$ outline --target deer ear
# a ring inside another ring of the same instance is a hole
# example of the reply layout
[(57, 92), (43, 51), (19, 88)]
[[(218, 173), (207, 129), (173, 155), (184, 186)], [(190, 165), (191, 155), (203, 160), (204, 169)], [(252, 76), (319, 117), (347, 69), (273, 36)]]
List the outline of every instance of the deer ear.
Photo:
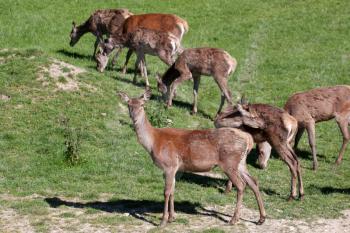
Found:
[(236, 106), (237, 110), (241, 113), (242, 116), (251, 117), (252, 117), (249, 111), (245, 110), (241, 104), (237, 104)]
[(117, 94), (121, 99), (122, 100), (125, 102), (128, 102), (130, 99), (126, 93), (122, 92), (117, 92)]
[(145, 101), (148, 101), (151, 97), (151, 91), (150, 87), (146, 87), (146, 89), (144, 93), (142, 94), (140, 98), (141, 98)]
[(242, 105), (247, 105), (248, 103), (248, 101), (244, 93), (241, 98), (240, 103)]
[(76, 27), (76, 25), (75, 21), (72, 21), (73, 28), (74, 27)]

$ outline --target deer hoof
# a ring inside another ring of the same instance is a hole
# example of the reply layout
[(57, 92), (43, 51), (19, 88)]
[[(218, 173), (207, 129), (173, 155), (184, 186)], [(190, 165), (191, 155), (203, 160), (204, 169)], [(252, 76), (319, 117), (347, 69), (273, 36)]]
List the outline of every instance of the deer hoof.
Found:
[(168, 221), (163, 219), (160, 224), (160, 225), (158, 226), (162, 228), (166, 226), (167, 222)]
[(170, 223), (175, 221), (175, 217), (174, 216), (170, 216), (172, 217), (169, 217), (168, 222)]
[(296, 199), (296, 197), (292, 195), (290, 195), (287, 200), (288, 202), (292, 201)]
[(191, 115), (196, 115), (197, 111), (193, 110), (191, 111)]
[(239, 222), (239, 218), (234, 217), (230, 220), (229, 224), (231, 225), (235, 225)]
[(304, 199), (304, 194), (300, 194), (299, 199), (301, 201), (305, 200)]
[(262, 216), (261, 218), (260, 216), (259, 222), (258, 220), (257, 225), (261, 225), (265, 222), (266, 216)]

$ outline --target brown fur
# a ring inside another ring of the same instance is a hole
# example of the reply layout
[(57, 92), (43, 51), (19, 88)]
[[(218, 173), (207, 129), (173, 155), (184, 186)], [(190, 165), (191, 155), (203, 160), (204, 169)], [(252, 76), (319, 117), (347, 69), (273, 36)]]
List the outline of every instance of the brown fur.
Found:
[(135, 51), (137, 55), (137, 59), (135, 65), (134, 83), (136, 82), (137, 70), (140, 64), (142, 76), (146, 78), (146, 85), (149, 86), (149, 81), (148, 83), (145, 55), (146, 54), (157, 56), (165, 63), (170, 66), (174, 61), (174, 57), (178, 52), (182, 50), (179, 39), (173, 35), (166, 32), (152, 30), (144, 28), (139, 28), (132, 32), (123, 34), (117, 37), (111, 37), (108, 42), (100, 44), (102, 50), (98, 52), (96, 57), (98, 70), (102, 72), (106, 66), (107, 62), (106, 58), (111, 51), (115, 48), (127, 47), (133, 51)]
[[(296, 132), (297, 126), (296, 120), (285, 111), (279, 108), (264, 104), (249, 104), (247, 105), (238, 105), (224, 112), (217, 117), (214, 124), (217, 128), (224, 127), (230, 127), (239, 128), (252, 135), (256, 143), (263, 143), (267, 141), (277, 152), (283, 161), (287, 164), (290, 169), (292, 178), (290, 199), (295, 199), (297, 195), (296, 186), (296, 180), (298, 177), (299, 185), (299, 192), (301, 199), (304, 194), (301, 174), (300, 165), (297, 157), (290, 144), (291, 141)], [(227, 191), (231, 188), (228, 184)]]
[(284, 109), (297, 120), (299, 129), (295, 141), (295, 146), (296, 148), (305, 128), (307, 130), (309, 141), (313, 156), (313, 167), (316, 171), (318, 165), (317, 158), (315, 134), (315, 123), (329, 120), (335, 118), (343, 136), (343, 143), (338, 156), (336, 163), (340, 164), (350, 137), (348, 126), (350, 118), (350, 86), (337, 86), (313, 89), (308, 91), (292, 95), (285, 104)]
[(126, 9), (107, 9), (103, 10), (97, 10), (82, 24), (77, 27), (73, 21), (73, 27), (70, 36), (71, 40), (69, 45), (74, 46), (83, 35), (89, 32), (93, 34), (96, 38), (95, 46), (93, 56), (95, 55), (98, 43), (103, 41), (103, 36), (112, 34), (119, 30), (123, 23), (125, 19), (129, 17), (133, 14)]
[(260, 214), (260, 218), (258, 224), (262, 224), (266, 216), (262, 200), (256, 180), (250, 176), (246, 167), (246, 157), (253, 145), (253, 139), (249, 134), (237, 129), (226, 128), (224, 129), (190, 130), (169, 128), (154, 128), (149, 122), (145, 114), (144, 109), (145, 101), (150, 98), (150, 92), (147, 92), (140, 97), (131, 99), (124, 93), (119, 93), (122, 99), (128, 104), (130, 116), (133, 122), (138, 139), (140, 143), (150, 155), (155, 165), (163, 170), (165, 178), (165, 185), (164, 194), (165, 202), (161, 226), (164, 226), (168, 221), (172, 221), (174, 217), (174, 201), (175, 175), (177, 171), (202, 172), (209, 171), (216, 165), (222, 168), (225, 173), (237, 188), (237, 202), (235, 211), (230, 223), (234, 224), (239, 220), (240, 208), (242, 202), (244, 189), (247, 184), (254, 191), (259, 206)]
[[(183, 19), (175, 15), (171, 14), (166, 14), (152, 13), (150, 14), (134, 15), (129, 17), (124, 21), (123, 26), (113, 33), (113, 37), (119, 37), (127, 35), (135, 31), (140, 28), (143, 28), (155, 31), (171, 34), (177, 38), (179, 42), (181, 42), (183, 35), (188, 32), (189, 28), (187, 22)], [(122, 71), (123, 74), (125, 74), (127, 65), (133, 51), (129, 48), (126, 58)]]
[(162, 77), (158, 77), (158, 88), (163, 94), (163, 95), (168, 97), (167, 106), (171, 106), (173, 97), (177, 86), (182, 82), (193, 78), (194, 82), (194, 88), (193, 86), (194, 95), (193, 108), (192, 112), (197, 113), (197, 97), (201, 74), (202, 75), (212, 76), (219, 87), (222, 95), (218, 113), (220, 112), (225, 100), (232, 106), (231, 93), (228, 87), (228, 81), (229, 75), (233, 73), (237, 65), (237, 61), (224, 50), (215, 48), (194, 48), (185, 50), (179, 56), (175, 62), (175, 64), (168, 69)]

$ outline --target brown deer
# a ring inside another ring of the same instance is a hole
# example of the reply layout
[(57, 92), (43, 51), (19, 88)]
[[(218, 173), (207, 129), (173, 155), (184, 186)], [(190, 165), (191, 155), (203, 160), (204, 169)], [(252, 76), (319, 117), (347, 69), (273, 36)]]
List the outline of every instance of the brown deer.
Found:
[(144, 109), (145, 102), (150, 98), (151, 94), (148, 89), (145, 93), (138, 98), (129, 98), (127, 94), (120, 92), (118, 94), (128, 105), (129, 111), (137, 136), (139, 142), (150, 155), (155, 165), (164, 171), (165, 183), (164, 195), (165, 201), (161, 226), (165, 226), (167, 222), (171, 222), (174, 218), (174, 204), (175, 176), (177, 171), (200, 172), (210, 171), (216, 165), (223, 169), (225, 173), (237, 188), (237, 201), (235, 211), (230, 223), (235, 224), (239, 219), (241, 205), (246, 184), (253, 190), (260, 210), (260, 218), (257, 224), (261, 224), (264, 222), (266, 215), (259, 189), (257, 182), (249, 173), (246, 166), (246, 157), (253, 145), (253, 139), (249, 134), (237, 129), (227, 128), (219, 129), (197, 130), (190, 130), (170, 128), (154, 128), (147, 119)]
[(76, 24), (73, 20), (73, 27), (70, 34), (70, 46), (74, 46), (80, 39), (84, 35), (89, 32), (96, 36), (96, 39), (94, 47), (93, 57), (95, 56), (98, 44), (103, 41), (103, 36), (112, 34), (116, 32), (122, 26), (125, 19), (129, 17), (133, 14), (126, 9), (107, 9), (103, 10), (97, 10), (82, 24), (76, 27)]
[(350, 119), (350, 86), (341, 85), (337, 86), (313, 89), (305, 92), (297, 93), (291, 96), (285, 104), (284, 109), (297, 120), (299, 129), (295, 139), (294, 147), (296, 148), (305, 129), (308, 134), (309, 144), (311, 148), (313, 157), (313, 169), (316, 170), (318, 166), (317, 158), (315, 132), (315, 123), (329, 120), (335, 118), (336, 121), (341, 131), (343, 137), (343, 141), (336, 163), (338, 165), (341, 163), (345, 150), (350, 138), (348, 127)]
[[(121, 37), (122, 35), (126, 35), (131, 33), (140, 28), (143, 28), (170, 34), (178, 39), (180, 43), (184, 34), (188, 32), (189, 28), (187, 22), (183, 19), (175, 15), (171, 14), (165, 14), (153, 13), (151, 14), (134, 15), (129, 17), (124, 21), (122, 26), (116, 32), (112, 33), (113, 37)], [(123, 74), (125, 74), (127, 65), (130, 58), (133, 52), (133, 51), (129, 49), (126, 58), (122, 71)], [(108, 58), (105, 58), (107, 61), (108, 63)]]
[[(290, 144), (296, 134), (297, 128), (297, 121), (285, 111), (279, 108), (264, 104), (238, 104), (238, 105), (222, 113), (216, 118), (214, 123), (217, 128), (226, 127), (240, 128), (242, 130), (251, 134), (255, 142), (266, 148), (266, 141), (274, 148), (281, 158), (289, 167), (291, 174), (291, 193), (288, 200), (297, 199), (296, 179), (298, 178), (300, 199), (303, 199), (304, 193), (300, 165), (297, 156), (292, 148)], [(232, 184), (229, 183), (225, 192), (228, 192), (231, 188)], [(263, 155), (270, 155), (269, 148)], [(265, 159), (261, 159), (266, 162)]]
[(224, 50), (215, 48), (193, 48), (184, 50), (179, 56), (175, 62), (165, 73), (162, 77), (157, 74), (158, 88), (162, 93), (163, 97), (167, 97), (167, 105), (168, 107), (172, 105), (172, 101), (177, 86), (182, 82), (186, 80), (193, 79), (194, 82), (193, 87), (193, 107), (192, 112), (193, 114), (197, 113), (197, 99), (200, 80), (201, 75), (213, 76), (221, 91), (221, 102), (218, 111), (220, 113), (226, 99), (229, 104), (232, 105), (232, 100), (231, 93), (228, 87), (228, 78), (235, 70), (238, 62)]
[(100, 43), (101, 50), (97, 53), (96, 57), (97, 63), (97, 68), (101, 73), (105, 68), (108, 61), (108, 54), (115, 48), (121, 48), (126, 47), (135, 52), (137, 55), (135, 66), (134, 78), (133, 82), (136, 83), (136, 80), (138, 67), (140, 67), (142, 77), (145, 77), (146, 81), (146, 86), (149, 86), (149, 80), (148, 82), (146, 63), (145, 54), (153, 55), (154, 56), (158, 56), (163, 62), (169, 66), (174, 63), (175, 59), (174, 57), (177, 53), (182, 51), (179, 39), (175, 36), (169, 33), (142, 28), (138, 28), (138, 29), (130, 33), (126, 33), (121, 35), (117, 37), (111, 37), (106, 41), (104, 43)]

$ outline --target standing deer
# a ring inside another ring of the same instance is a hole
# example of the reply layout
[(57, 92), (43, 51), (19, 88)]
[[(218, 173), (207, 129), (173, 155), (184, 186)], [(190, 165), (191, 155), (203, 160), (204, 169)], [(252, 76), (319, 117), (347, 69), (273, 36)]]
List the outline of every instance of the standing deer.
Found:
[(179, 56), (175, 62), (165, 73), (162, 77), (157, 74), (158, 88), (162, 93), (164, 97), (167, 97), (167, 105), (168, 107), (172, 105), (172, 100), (177, 86), (182, 82), (193, 78), (194, 83), (193, 86), (193, 107), (192, 112), (193, 114), (197, 113), (197, 99), (200, 80), (201, 75), (213, 76), (221, 91), (221, 102), (218, 111), (220, 113), (226, 99), (229, 104), (232, 105), (232, 100), (231, 93), (228, 87), (228, 81), (229, 75), (235, 71), (238, 62), (224, 50), (215, 48), (193, 48), (184, 50)]
[(97, 63), (97, 68), (101, 73), (105, 68), (108, 61), (108, 54), (115, 48), (119, 48), (128, 47), (130, 51), (134, 51), (137, 55), (135, 66), (134, 78), (133, 82), (136, 83), (136, 80), (138, 67), (140, 67), (142, 77), (145, 77), (146, 81), (146, 86), (149, 86), (149, 80), (148, 82), (145, 54), (153, 55), (154, 56), (158, 56), (163, 62), (169, 66), (174, 63), (175, 59), (174, 57), (177, 53), (182, 51), (179, 39), (175, 36), (169, 33), (142, 28), (140, 28), (130, 33), (123, 34), (117, 37), (110, 37), (105, 43), (101, 43), (100, 46), (101, 50), (97, 53), (96, 57)]
[[(164, 33), (168, 33), (177, 38), (180, 43), (185, 33), (187, 33), (189, 29), (187, 22), (183, 19), (175, 15), (171, 14), (165, 14), (153, 13), (151, 14), (133, 15), (129, 17), (124, 21), (122, 25), (118, 30), (111, 34), (115, 38), (132, 33), (138, 29), (141, 28), (157, 31)], [(133, 52), (130, 48), (129, 48), (124, 65), (122, 69), (122, 73), (125, 74), (127, 65), (130, 58)], [(104, 59), (106, 59), (108, 63), (108, 57)]]
[[(214, 123), (217, 128), (228, 127), (239, 128), (246, 132), (250, 133), (253, 137), (255, 142), (260, 144), (259, 145), (264, 152), (262, 155), (269, 156), (271, 148), (268, 144), (270, 144), (277, 152), (281, 158), (289, 167), (291, 174), (291, 192), (288, 200), (297, 199), (296, 179), (298, 178), (299, 186), (299, 194), (301, 199), (303, 199), (304, 193), (300, 165), (297, 156), (291, 146), (291, 142), (296, 134), (297, 128), (297, 121), (284, 110), (265, 104), (238, 104), (238, 105), (222, 113), (216, 118)], [(268, 157), (262, 158), (259, 157), (259, 164), (266, 164)], [(225, 193), (226, 192), (230, 191), (232, 184), (228, 183)]]
[(336, 164), (340, 164), (342, 160), (345, 150), (350, 138), (348, 127), (350, 119), (350, 86), (340, 85), (342, 86), (337, 86), (313, 89), (305, 92), (297, 93), (291, 96), (285, 104), (284, 109), (298, 121), (298, 132), (295, 139), (295, 143), (294, 147), (296, 148), (305, 129), (308, 134), (309, 144), (311, 148), (313, 157), (313, 169), (316, 170), (318, 166), (317, 158), (315, 132), (315, 123), (329, 120), (335, 118), (336, 121), (341, 131), (343, 138), (343, 142), (337, 159)]
[(76, 24), (73, 20), (73, 27), (70, 34), (70, 46), (74, 46), (80, 39), (84, 35), (89, 32), (96, 36), (96, 40), (94, 46), (93, 58), (95, 56), (98, 44), (103, 41), (103, 36), (112, 34), (120, 28), (125, 20), (133, 14), (126, 9), (106, 9), (104, 10), (98, 10), (93, 13), (82, 25), (76, 26)]
[(249, 134), (237, 129), (227, 128), (219, 129), (197, 130), (190, 130), (170, 128), (155, 128), (149, 123), (144, 110), (144, 105), (146, 101), (150, 99), (151, 94), (148, 89), (144, 94), (137, 98), (130, 99), (127, 94), (120, 92), (118, 94), (128, 105), (129, 111), (137, 136), (139, 142), (150, 155), (155, 165), (164, 171), (165, 183), (164, 195), (165, 201), (161, 226), (165, 226), (167, 222), (171, 222), (174, 218), (175, 213), (174, 207), (175, 176), (177, 171), (200, 172), (210, 171), (216, 165), (222, 168), (231, 181), (237, 188), (237, 202), (234, 214), (230, 221), (231, 224), (235, 224), (239, 219), (241, 205), (246, 184), (253, 190), (260, 210), (260, 218), (257, 224), (262, 224), (266, 217), (265, 211), (257, 182), (249, 173), (246, 166), (246, 157), (253, 145), (253, 139)]

